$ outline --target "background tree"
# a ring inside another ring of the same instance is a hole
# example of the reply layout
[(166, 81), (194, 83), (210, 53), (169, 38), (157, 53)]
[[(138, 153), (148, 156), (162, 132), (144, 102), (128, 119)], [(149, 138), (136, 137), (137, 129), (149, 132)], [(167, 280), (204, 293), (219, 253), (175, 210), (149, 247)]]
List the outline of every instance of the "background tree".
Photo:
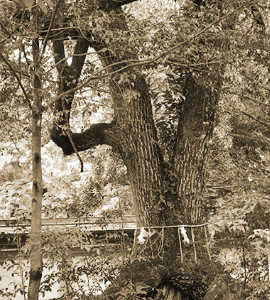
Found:
[[(27, 84), (22, 80), (23, 68), (20, 68), (21, 57), (19, 56), (18, 72), (14, 67), (12, 61), (1, 53), (1, 59), (17, 81), (19, 87), (23, 95), (24, 100), (30, 109), (32, 116), (32, 125), (31, 129), (32, 135), (32, 209), (30, 242), (31, 247), (30, 256), (30, 275), (28, 293), (28, 299), (39, 299), (39, 290), (42, 273), (41, 235), (41, 214), (43, 189), (42, 184), (41, 155), (41, 120), (42, 112), (41, 108), (42, 102), (40, 68), (40, 58), (39, 39), (37, 35), (36, 38), (30, 39), (30, 53), (32, 54), (31, 65), (28, 60), (24, 51), (25, 58), (31, 69), (27, 77)], [(34, 33), (39, 32), (39, 12), (37, 8), (34, 8), (30, 13), (30, 25)], [(15, 46), (25, 50), (25, 43), (21, 43), (23, 40), (18, 40)], [(13, 35), (8, 29), (12, 30), (12, 27), (2, 31), (8, 38)], [(1, 7), (3, 11), (5, 7)], [(10, 7), (7, 8), (12, 8), (12, 4)]]
[[(41, 221), (42, 199), (43, 190), (41, 160), (41, 139), (42, 105), (41, 83), (40, 72), (40, 55), (39, 40), (37, 36), (32, 41), (33, 69), (33, 74), (32, 78), (33, 82), (32, 125), (32, 168), (33, 184), (32, 191), (33, 195), (32, 204), (31, 232), (30, 237), (31, 242), (30, 261), (31, 266), (28, 293), (28, 300), (35, 300), (39, 299), (39, 290), (42, 274), (41, 229)], [(36, 33), (38, 32), (39, 26), (39, 14), (37, 8), (32, 10), (32, 27)]]

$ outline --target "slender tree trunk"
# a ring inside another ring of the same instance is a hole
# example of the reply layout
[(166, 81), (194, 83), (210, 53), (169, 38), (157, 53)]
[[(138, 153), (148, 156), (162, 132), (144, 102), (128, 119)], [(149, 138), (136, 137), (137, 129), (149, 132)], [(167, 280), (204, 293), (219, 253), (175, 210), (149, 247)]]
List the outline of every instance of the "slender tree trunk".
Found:
[[(32, 117), (32, 174), (33, 178), (32, 191), (32, 217), (31, 222), (30, 243), (31, 247), (30, 258), (30, 276), (28, 292), (28, 300), (38, 300), (39, 296), (39, 290), (42, 274), (42, 264), (41, 241), (41, 219), (42, 197), (42, 179), (41, 156), (41, 132), (42, 112), (41, 108), (42, 104), (41, 87), (41, 80), (38, 74), (39, 62), (39, 39), (35, 38), (32, 42), (32, 50), (34, 66), (33, 85), (33, 94)], [(38, 20), (38, 14), (37, 10), (33, 10), (33, 22), (36, 29)]]

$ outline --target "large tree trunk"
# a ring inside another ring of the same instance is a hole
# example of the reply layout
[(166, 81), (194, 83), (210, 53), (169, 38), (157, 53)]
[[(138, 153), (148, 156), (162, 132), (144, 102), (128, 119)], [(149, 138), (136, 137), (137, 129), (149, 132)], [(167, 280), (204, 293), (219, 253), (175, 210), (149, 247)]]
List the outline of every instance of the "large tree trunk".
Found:
[(116, 130), (121, 141), (121, 154), (127, 168), (128, 176), (133, 194), (138, 226), (146, 226), (161, 225), (166, 223), (165, 212), (165, 201), (163, 202), (164, 191), (163, 186), (163, 160), (158, 143), (157, 134), (153, 118), (151, 102), (149, 95), (149, 88), (142, 75), (137, 72), (132, 72), (130, 76), (125, 74), (125, 81), (123, 81), (121, 75), (113, 77), (110, 81), (111, 89), (113, 98), (116, 104), (115, 109)]
[(182, 111), (178, 126), (177, 138), (175, 146), (175, 152), (173, 158), (173, 165), (178, 178), (177, 187), (177, 192), (180, 200), (179, 205), (181, 208), (182, 222), (189, 224), (195, 224), (202, 220), (201, 212), (203, 206), (202, 202), (205, 184), (206, 167), (208, 156), (208, 145), (212, 136), (217, 105), (219, 95), (209, 89), (198, 84), (191, 75), (187, 77), (184, 89), (185, 93), (185, 100), (182, 105)]

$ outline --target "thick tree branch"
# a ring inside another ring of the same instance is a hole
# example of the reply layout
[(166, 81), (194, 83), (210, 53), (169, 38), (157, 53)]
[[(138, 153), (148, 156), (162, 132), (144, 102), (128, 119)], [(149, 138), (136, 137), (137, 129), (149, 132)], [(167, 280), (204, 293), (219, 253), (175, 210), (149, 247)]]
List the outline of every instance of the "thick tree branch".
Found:
[(54, 54), (60, 81), (59, 86), (59, 94), (74, 89), (63, 96), (58, 98), (55, 104), (55, 118), (53, 126), (50, 132), (51, 138), (63, 151), (65, 155), (69, 155), (92, 148), (98, 145), (105, 144), (112, 146), (114, 150), (121, 152), (119, 146), (119, 139), (117, 136), (114, 122), (110, 123), (111, 124), (105, 123), (94, 124), (82, 133), (72, 133), (69, 124), (70, 112), (75, 92), (81, 73), (85, 60), (89, 44), (89, 42), (85, 39), (81, 38), (77, 40), (74, 50), (71, 66), (68, 66), (65, 59), (64, 45), (64, 41), (54, 41)]
[[(57, 68), (59, 78), (61, 78), (63, 70), (67, 65), (65, 58), (65, 54), (64, 41), (62, 40), (53, 40), (53, 49), (54, 57), (56, 65), (56, 70)], [(64, 10), (64, 2), (63, 0), (59, 0), (57, 4), (57, 9), (59, 5), (58, 13), (55, 8), (55, 11), (57, 18), (56, 22), (57, 26), (61, 27), (64, 22), (64, 14), (63, 16)], [(49, 38), (48, 31), (46, 34), (45, 41)], [(50, 25), (48, 30), (51, 30)]]
[(75, 47), (72, 59), (71, 68), (76, 75), (76, 80), (78, 80), (80, 76), (86, 57), (87, 52), (89, 45), (89, 41), (83, 38), (77, 40)]
[(64, 69), (67, 64), (66, 65), (65, 53), (64, 44), (63, 40), (54, 40), (53, 43), (53, 48), (55, 63), (55, 65), (59, 75), (62, 74), (62, 73)]
[[(55, 117), (53, 126), (50, 132), (52, 140), (60, 147), (61, 147), (65, 155), (69, 155), (76, 152), (81, 164), (81, 171), (83, 171), (83, 164), (78, 152), (94, 146), (104, 141), (104, 128), (107, 128), (107, 124), (103, 126), (93, 127), (82, 133), (72, 133), (69, 122), (72, 103), (74, 97), (75, 91), (73, 91), (64, 96), (58, 98), (55, 102)], [(74, 50), (71, 66), (68, 66), (65, 55), (64, 40), (53, 40), (53, 48), (56, 66), (58, 72), (59, 82), (58, 94), (61, 94), (66, 91), (76, 88), (85, 61), (86, 55), (89, 46), (89, 42), (85, 39), (81, 38), (77, 40)]]
[[(72, 88), (72, 91), (67, 93), (66, 95), (58, 98), (55, 102), (55, 115), (54, 126), (58, 127), (57, 131), (58, 133), (60, 127), (65, 126), (67, 130), (69, 127), (70, 112), (75, 92), (78, 82), (84, 63), (89, 45), (88, 41), (84, 39), (79, 39), (76, 43), (74, 50), (74, 54), (71, 66), (66, 63), (65, 56), (64, 41), (53, 41), (53, 47), (56, 65), (57, 70), (59, 79), (59, 90), (58, 94), (60, 95), (64, 92), (68, 91)], [(81, 56), (77, 54), (83, 53), (85, 54)]]
[[(95, 146), (104, 144), (112, 146), (114, 150), (121, 153), (119, 146), (119, 138), (117, 134), (116, 126), (114, 122), (110, 123), (99, 123), (91, 125), (89, 128), (81, 133), (71, 133), (71, 137), (73, 141), (76, 146), (77, 151), (82, 151), (93, 148)], [(69, 137), (67, 135), (63, 135), (62, 129), (58, 128), (55, 125), (50, 132), (51, 138), (63, 151), (65, 155), (70, 155), (75, 153), (74, 147), (70, 141)]]
[(125, 5), (136, 1), (138, 0), (99, 0), (98, 3), (98, 7), (103, 10), (112, 10), (121, 7), (123, 5)]
[[(72, 61), (71, 67), (68, 66), (66, 61), (65, 56), (64, 42), (61, 40), (57, 41), (53, 41), (53, 46), (55, 57), (56, 67), (58, 72), (59, 80), (59, 92), (60, 94), (64, 91), (68, 90), (71, 87), (76, 87), (83, 67), (86, 56), (89, 44), (87, 40), (83, 39), (79, 39), (76, 43), (74, 50), (74, 55)], [(66, 96), (58, 99), (55, 104), (55, 118), (52, 131), (54, 135), (52, 133), (52, 138), (63, 150), (65, 154), (75, 152), (80, 162), (81, 166), (81, 172), (83, 172), (83, 163), (81, 158), (78, 153), (79, 149), (77, 146), (76, 142), (73, 138), (73, 134), (69, 126), (70, 112), (75, 92), (71, 92)], [(78, 138), (78, 134), (74, 134), (76, 136), (76, 140), (80, 140)], [(68, 150), (66, 149), (71, 146), (71, 149)], [(83, 53), (83, 55), (78, 55)]]

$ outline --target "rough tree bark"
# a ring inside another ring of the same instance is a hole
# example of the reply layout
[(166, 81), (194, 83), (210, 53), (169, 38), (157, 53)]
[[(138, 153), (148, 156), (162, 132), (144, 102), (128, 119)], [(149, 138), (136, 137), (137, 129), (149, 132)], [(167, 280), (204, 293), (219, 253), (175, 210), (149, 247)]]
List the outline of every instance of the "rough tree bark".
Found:
[(175, 151), (172, 163), (178, 179), (177, 186), (177, 192), (179, 199), (179, 205), (181, 208), (182, 222), (195, 225), (198, 221), (202, 221), (201, 213), (203, 204), (202, 201), (205, 184), (206, 166), (208, 155), (208, 145), (213, 133), (214, 123), (219, 94), (209, 89), (198, 84), (191, 75), (187, 77), (184, 89), (185, 93), (185, 100), (183, 103), (182, 111), (178, 126), (177, 138), (175, 146)]

